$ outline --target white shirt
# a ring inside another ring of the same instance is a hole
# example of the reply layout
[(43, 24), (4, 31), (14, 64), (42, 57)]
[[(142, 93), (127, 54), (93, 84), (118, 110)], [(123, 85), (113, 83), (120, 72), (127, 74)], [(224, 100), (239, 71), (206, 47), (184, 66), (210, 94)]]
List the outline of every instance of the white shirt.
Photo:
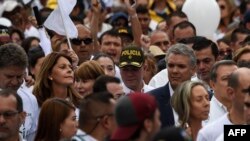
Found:
[(121, 81), (122, 82), (121, 74), (120, 73), (120, 68), (119, 67), (115, 65), (115, 77), (119, 78)]
[(38, 117), (39, 115), (38, 105), (36, 97), (32, 94), (32, 91), (25, 85), (25, 81), (20, 87), (17, 92), (18, 95), (22, 98), (23, 104), (23, 109), (26, 113), (26, 116), (24, 124), (20, 127), (20, 131), (23, 135), (24, 139), (25, 139), (28, 141), (33, 141), (34, 139), (37, 128)]
[(219, 102), (215, 96), (213, 96), (210, 102), (210, 109), (209, 118), (207, 122), (208, 123), (210, 123), (221, 117), (228, 112), (226, 107), (221, 103)]
[[(180, 125), (179, 120), (178, 114), (176, 113), (173, 107), (172, 108), (174, 117), (175, 125), (175, 126), (179, 126)], [(171, 98), (172, 97), (174, 93), (174, 92), (169, 82), (169, 89)]]
[(210, 123), (202, 128), (199, 132), (197, 136), (197, 141), (215, 141), (220, 135), (220, 134), (224, 133), (224, 125), (232, 125), (232, 124), (229, 119), (228, 116), (228, 114), (224, 114), (221, 118), (218, 119), (211, 123)]
[(90, 135), (87, 134), (83, 131), (79, 129), (78, 128), (77, 133), (72, 139), (75, 141), (97, 141), (95, 138)]
[[(148, 85), (146, 85), (143, 81), (143, 85), (144, 84), (142, 89), (141, 90), (142, 93), (145, 93), (154, 89), (154, 88)], [(123, 83), (122, 82), (123, 89), (125, 93), (125, 95), (129, 94), (130, 93), (135, 91), (130, 89)]]
[(223, 133), (215, 140), (218, 141), (224, 141), (224, 133)]

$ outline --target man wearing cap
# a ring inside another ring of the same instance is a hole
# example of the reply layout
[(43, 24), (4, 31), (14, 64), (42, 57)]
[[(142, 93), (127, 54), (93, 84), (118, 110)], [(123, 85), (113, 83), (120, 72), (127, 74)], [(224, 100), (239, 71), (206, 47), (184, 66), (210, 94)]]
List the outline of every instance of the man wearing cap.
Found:
[(129, 27), (125, 28), (121, 28), (117, 29), (117, 31), (120, 36), (122, 40), (123, 46), (126, 46), (132, 43), (133, 43), (134, 37), (133, 39), (133, 35), (131, 29), (132, 28), (127, 28)]
[(122, 12), (117, 12), (111, 17), (110, 22), (110, 23), (113, 27), (115, 29), (128, 27), (128, 15), (126, 13)]
[(147, 92), (153, 89), (155, 89), (154, 88), (145, 84), (143, 80), (144, 66), (144, 55), (142, 50), (134, 45), (132, 45), (122, 50), (120, 58), (119, 65), (121, 75), (123, 82), (123, 89), (126, 95), (132, 92)]
[(12, 42), (11, 41), (11, 40), (8, 29), (6, 28), (0, 28), (0, 45), (4, 45), (4, 44)]
[(175, 89), (183, 82), (191, 79), (195, 72), (196, 66), (196, 58), (192, 49), (187, 46), (183, 44), (176, 44), (172, 46), (171, 46), (167, 52), (166, 55), (166, 59), (168, 70), (167, 68), (169, 82), (165, 85), (149, 92), (151, 94), (156, 97), (157, 102), (158, 101), (160, 113), (161, 113), (161, 117), (162, 127), (167, 127), (172, 126), (176, 124), (178, 124), (178, 117), (174, 112), (170, 104), (170, 99), (173, 94)]
[(117, 127), (111, 137), (111, 141), (126, 141), (133, 140), (144, 141), (148, 141), (152, 140), (152, 138), (159, 130), (161, 125), (160, 118), (159, 120), (160, 114), (158, 108), (157, 103), (154, 97), (150, 95), (143, 93), (131, 93), (131, 94), (123, 97), (119, 100), (115, 108), (115, 118), (117, 123)]

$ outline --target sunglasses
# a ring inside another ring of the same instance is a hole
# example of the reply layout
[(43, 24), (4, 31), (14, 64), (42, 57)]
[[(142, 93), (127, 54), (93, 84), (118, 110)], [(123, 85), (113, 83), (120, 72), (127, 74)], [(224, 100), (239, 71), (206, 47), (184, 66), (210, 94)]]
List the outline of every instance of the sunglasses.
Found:
[(230, 54), (232, 54), (232, 50), (230, 49), (225, 50), (227, 51), (221, 51), (223, 50), (219, 51), (219, 55), (222, 56)]
[(81, 45), (82, 43), (82, 42), (86, 45), (88, 45), (92, 43), (93, 42), (92, 38), (82, 38), (84, 39), (77, 38), (73, 38), (75, 39), (70, 39), (72, 44), (77, 45)]

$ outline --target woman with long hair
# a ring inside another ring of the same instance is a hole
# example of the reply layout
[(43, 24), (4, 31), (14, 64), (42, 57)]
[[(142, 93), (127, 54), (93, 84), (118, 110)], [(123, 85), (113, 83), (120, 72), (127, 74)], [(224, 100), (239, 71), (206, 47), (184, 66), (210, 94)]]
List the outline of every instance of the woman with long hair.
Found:
[(179, 117), (179, 122), (181, 127), (187, 129), (188, 132), (194, 141), (196, 141), (196, 139), (198, 132), (202, 127), (202, 121), (207, 119), (209, 115), (210, 103), (209, 99), (209, 95), (205, 86), (202, 82), (188, 81), (186, 81), (181, 84), (175, 91), (171, 99), (171, 104), (174, 109), (177, 113)]
[(58, 98), (52, 98), (47, 100), (46, 100), (42, 106), (41, 109), (38, 122), (38, 126), (37, 133), (35, 139), (35, 141), (53, 141), (66, 140), (70, 140), (76, 133), (78, 124), (76, 119), (75, 108), (73, 104), (65, 100)]
[(79, 106), (79, 102), (82, 97), (75, 91), (73, 87), (74, 79), (74, 73), (72, 67), (72, 61), (70, 57), (64, 54), (56, 52), (52, 52), (52, 53), (45, 57), (45, 58), (42, 65), (36, 80), (33, 92), (37, 99), (39, 107), (41, 107), (45, 100), (54, 97), (65, 99), (71, 102), (77, 107)]

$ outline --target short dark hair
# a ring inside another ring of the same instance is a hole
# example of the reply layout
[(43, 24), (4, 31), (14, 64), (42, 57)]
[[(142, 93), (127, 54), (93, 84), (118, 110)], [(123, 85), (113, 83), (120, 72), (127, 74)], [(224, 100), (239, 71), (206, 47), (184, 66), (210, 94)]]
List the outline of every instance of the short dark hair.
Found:
[(21, 45), (24, 49), (27, 54), (28, 52), (32, 47), (31, 45), (32, 41), (37, 40), (39, 43), (40, 41), (40, 39), (34, 36), (29, 36), (31, 37), (28, 37), (23, 40)]
[(222, 39), (218, 39), (217, 42), (218, 44), (222, 42), (228, 45), (230, 45), (230, 40), (226, 38), (220, 38)]
[(12, 43), (7, 43), (9, 44), (5, 44), (1, 46), (0, 47), (0, 69), (6, 67), (11, 66), (15, 66), (23, 68), (26, 68), (28, 65), (28, 58), (25, 52), (22, 47), (16, 44)]
[(21, 40), (24, 40), (25, 39), (24, 34), (20, 29), (16, 28), (11, 28), (10, 31), (9, 35), (10, 34), (11, 37), (14, 33), (17, 33), (20, 37)]
[(0, 97), (5, 97), (14, 96), (17, 102), (16, 105), (18, 106), (16, 107), (18, 112), (23, 112), (23, 102), (21, 98), (17, 93), (16, 91), (9, 89), (0, 89)]
[(216, 82), (217, 75), (217, 71), (220, 66), (230, 66), (235, 65), (236, 67), (236, 63), (234, 61), (230, 60), (222, 60), (220, 61), (215, 63), (212, 67), (210, 73), (210, 79), (214, 82)]
[(139, 14), (148, 14), (149, 16), (149, 11), (146, 5), (138, 5), (136, 8), (136, 13)]
[(122, 42), (122, 40), (119, 34), (117, 31), (118, 30), (112, 29), (110, 30), (109, 30), (105, 32), (100, 36), (99, 41), (101, 45), (102, 43), (103, 38), (106, 34), (107, 35), (114, 37), (119, 38), (121, 39)]
[(103, 114), (106, 109), (105, 105), (111, 105), (110, 100), (113, 99), (113, 95), (111, 93), (107, 92), (101, 92), (99, 93), (93, 93), (88, 95), (83, 99), (82, 100), (79, 109), (80, 109), (79, 120), (79, 128), (82, 129), (83, 129), (88, 126), (93, 126), (88, 129), (90, 130), (86, 130), (84, 131), (88, 134), (93, 131), (95, 127), (94, 126), (92, 122), (95, 121), (94, 125), (98, 121), (96, 121), (92, 119), (96, 119), (104, 115), (99, 115), (102, 114)]
[(200, 40), (206, 37), (200, 36), (193, 36), (195, 37), (184, 38), (178, 41), (178, 43), (187, 44), (194, 44)]
[(105, 53), (101, 52), (95, 55), (94, 56), (92, 60), (96, 60), (96, 62), (99, 58), (104, 57), (106, 57), (112, 60), (112, 61), (115, 66), (115, 63), (113, 59), (114, 58), (109, 57), (111, 56)]
[(194, 51), (199, 51), (207, 48), (211, 48), (212, 53), (216, 60), (217, 58), (219, 53), (217, 45), (212, 41), (208, 39), (204, 38), (201, 38), (200, 40), (194, 43), (192, 47)]
[(78, 16), (72, 16), (71, 14), (70, 18), (72, 21), (77, 23), (84, 24), (83, 20)]
[(237, 34), (241, 33), (239, 34), (245, 34), (249, 35), (250, 33), (250, 31), (247, 29), (242, 27), (238, 27), (240, 28), (237, 28), (232, 32), (231, 37), (231, 42), (236, 42), (238, 40), (237, 35)]
[(107, 84), (110, 83), (116, 83), (120, 84), (121, 82), (119, 78), (113, 76), (103, 75), (101, 76), (100, 76), (96, 79), (94, 84), (93, 87), (93, 92), (101, 92), (108, 91), (107, 88)]
[(196, 28), (195, 27), (191, 22), (187, 21), (183, 21), (177, 24), (173, 27), (173, 38), (174, 36), (174, 32), (177, 28), (184, 29), (190, 27), (193, 29), (195, 36), (196, 34)]
[(171, 23), (171, 18), (174, 17), (187, 18), (188, 18), (186, 14), (180, 10), (179, 10), (172, 12), (168, 17), (167, 19), (166, 17), (166, 22), (169, 26)]
[(45, 57), (45, 54), (42, 48), (39, 46), (40, 47), (35, 47), (30, 49), (28, 53), (29, 66), (31, 67), (35, 67), (36, 64), (39, 58)]

